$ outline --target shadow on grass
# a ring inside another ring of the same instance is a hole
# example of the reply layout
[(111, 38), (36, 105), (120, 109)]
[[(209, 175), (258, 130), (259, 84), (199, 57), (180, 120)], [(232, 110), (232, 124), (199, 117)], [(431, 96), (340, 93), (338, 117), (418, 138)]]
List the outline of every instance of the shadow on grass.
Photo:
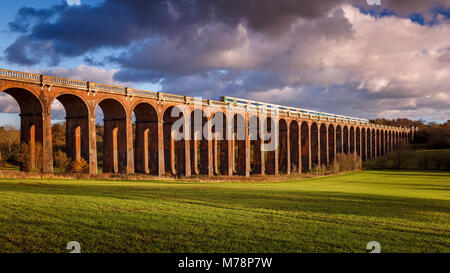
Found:
[[(426, 213), (448, 213), (450, 209), (450, 201), (424, 198), (401, 197), (372, 194), (365, 194), (347, 193), (328, 191), (298, 190), (278, 190), (271, 188), (236, 188), (214, 187), (214, 185), (197, 185), (193, 184), (179, 187), (168, 184), (164, 185), (158, 184), (144, 186), (130, 185), (108, 185), (107, 183), (100, 185), (79, 184), (75, 185), (65, 184), (36, 184), (4, 182), (0, 184), (0, 193), (13, 192), (19, 194), (66, 196), (70, 198), (90, 197), (99, 198), (109, 198), (134, 201), (146, 203), (150, 206), (152, 202), (159, 200), (172, 203), (176, 206), (190, 205), (220, 209), (225, 209), (274, 214), (304, 212), (344, 215), (350, 215), (376, 217), (393, 217), (403, 219), (411, 219), (424, 220)], [(411, 186), (417, 187), (416, 183)]]

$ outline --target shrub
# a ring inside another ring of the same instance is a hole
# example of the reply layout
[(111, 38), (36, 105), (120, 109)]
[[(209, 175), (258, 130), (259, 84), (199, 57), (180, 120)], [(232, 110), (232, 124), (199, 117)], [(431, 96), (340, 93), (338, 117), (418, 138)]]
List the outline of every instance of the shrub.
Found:
[(0, 149), (0, 167), (3, 167), (5, 162), (5, 156), (4, 158), (3, 153)]
[(58, 150), (54, 155), (54, 163), (55, 167), (59, 169), (63, 173), (68, 171), (71, 163), (69, 157), (68, 159), (67, 154), (60, 150)]
[(354, 154), (344, 154), (340, 153), (336, 155), (336, 159), (331, 165), (330, 170), (332, 173), (336, 173), (350, 171), (356, 171), (361, 169), (361, 160), (359, 156), (355, 156)]
[(30, 154), (30, 147), (28, 144), (22, 143), (15, 147), (14, 156), (14, 160), (20, 165), (21, 171), (29, 171), (27, 172), (33, 171), (33, 169)]
[(69, 172), (74, 173), (87, 173), (89, 170), (89, 166), (85, 159), (80, 158), (82, 159), (71, 161), (69, 165)]

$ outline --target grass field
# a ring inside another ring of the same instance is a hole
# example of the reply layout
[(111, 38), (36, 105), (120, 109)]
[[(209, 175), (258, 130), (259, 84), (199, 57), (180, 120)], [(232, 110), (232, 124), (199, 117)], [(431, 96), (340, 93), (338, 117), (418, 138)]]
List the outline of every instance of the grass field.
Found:
[(342, 175), (285, 182), (221, 182), (153, 181), (149, 182), (13, 179), (0, 179), (0, 252), (69, 252), (65, 248), (69, 241), (80, 241), (82, 252), (365, 252), (366, 243), (374, 240), (380, 242), (382, 252), (450, 252), (450, 172), (390, 171), (364, 171)]

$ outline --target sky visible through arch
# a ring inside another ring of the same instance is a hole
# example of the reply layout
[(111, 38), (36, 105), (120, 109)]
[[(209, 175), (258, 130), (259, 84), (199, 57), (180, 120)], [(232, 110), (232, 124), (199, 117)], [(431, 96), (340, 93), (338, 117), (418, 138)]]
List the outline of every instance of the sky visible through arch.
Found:
[[(450, 119), (450, 0), (381, 0), (381, 6), (368, 5), (366, 0), (271, 1), (267, 0), (167, 0), (163, 1), (87, 0), (16, 0), (2, 2), (0, 12), (0, 67), (90, 81), (121, 85), (142, 89), (215, 99), (225, 95), (365, 118), (407, 118), (441, 122)], [(9, 124), (18, 125), (18, 105), (8, 95), (0, 95), (0, 125)], [(53, 112), (55, 120), (64, 119), (64, 110), (56, 104)]]

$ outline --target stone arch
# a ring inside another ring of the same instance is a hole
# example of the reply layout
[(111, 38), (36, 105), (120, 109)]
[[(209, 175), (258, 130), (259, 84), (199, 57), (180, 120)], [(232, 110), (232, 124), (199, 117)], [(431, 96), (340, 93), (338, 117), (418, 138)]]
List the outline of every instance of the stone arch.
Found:
[(302, 164), (302, 170), (307, 170), (311, 169), (311, 163), (310, 142), (310, 129), (308, 123), (304, 120), (301, 124), (301, 152), (302, 158), (301, 156)]
[(319, 152), (320, 150), (320, 165), (324, 165), (327, 166), (328, 164), (328, 152), (327, 154), (328, 148), (328, 136), (327, 127), (325, 123), (322, 123), (319, 128), (320, 147)]
[[(29, 146), (30, 165), (27, 169), (25, 169), (25, 166), (21, 166), (21, 170), (27, 170), (44, 169), (43, 168), (44, 163), (42, 158), (44, 155), (37, 147), (43, 144), (44, 133), (43, 128), (43, 113), (44, 108), (42, 103), (38, 97), (35, 94), (28, 90), (23, 88), (9, 88), (1, 91), (0, 93), (5, 93), (12, 97), (19, 105), (20, 127), (20, 142)], [(50, 157), (45, 160), (51, 160), (51, 152)], [(50, 161), (49, 165), (53, 165)]]
[(279, 172), (283, 174), (287, 174), (290, 173), (289, 167), (288, 164), (289, 164), (288, 159), (289, 148), (288, 137), (288, 125), (285, 119), (280, 119), (278, 123), (278, 158)]
[(320, 152), (319, 141), (319, 128), (317, 124), (318, 123), (313, 122), (311, 125), (310, 129), (311, 141), (311, 164), (314, 168), (320, 165), (320, 157), (319, 150)]
[(245, 162), (246, 151), (245, 148), (245, 136), (246, 132), (245, 123), (245, 119), (243, 115), (236, 113), (233, 117), (232, 126), (233, 126), (232, 130), (233, 134), (233, 173), (240, 175), (246, 175)]
[(297, 173), (301, 171), (301, 161), (299, 145), (299, 125), (297, 121), (296, 120), (292, 120), (289, 125), (289, 129), (290, 155), (290, 163), (289, 161), (291, 172), (294, 172), (293, 173), (297, 172)]
[(159, 163), (158, 146), (158, 114), (155, 108), (150, 104), (145, 102), (137, 103), (132, 110), (135, 116), (134, 137), (134, 152), (135, 172), (158, 175), (159, 171), (158, 161)]
[(330, 163), (334, 161), (335, 157), (336, 144), (335, 141), (335, 128), (333, 124), (330, 124), (328, 127), (328, 162)]
[(109, 98), (107, 98), (100, 101), (98, 104), (102, 111), (104, 116), (103, 151), (103, 172), (108, 173), (125, 173), (128, 164), (127, 143), (127, 138), (126, 121), (127, 117), (125, 108), (122, 103), (117, 100)]

